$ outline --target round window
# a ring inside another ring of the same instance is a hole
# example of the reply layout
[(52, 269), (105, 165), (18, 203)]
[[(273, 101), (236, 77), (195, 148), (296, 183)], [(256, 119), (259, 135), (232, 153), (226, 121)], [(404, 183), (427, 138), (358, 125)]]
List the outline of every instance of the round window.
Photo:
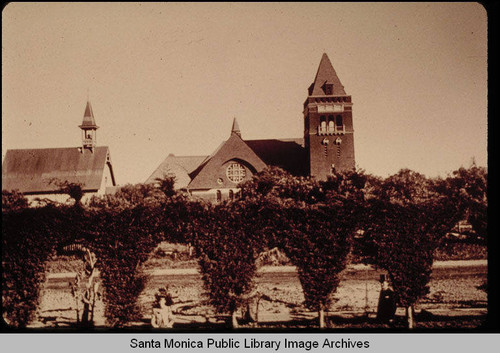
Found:
[(245, 177), (246, 173), (246, 171), (245, 167), (238, 163), (232, 163), (227, 167), (226, 171), (226, 175), (229, 180), (234, 183), (238, 183), (242, 181)]

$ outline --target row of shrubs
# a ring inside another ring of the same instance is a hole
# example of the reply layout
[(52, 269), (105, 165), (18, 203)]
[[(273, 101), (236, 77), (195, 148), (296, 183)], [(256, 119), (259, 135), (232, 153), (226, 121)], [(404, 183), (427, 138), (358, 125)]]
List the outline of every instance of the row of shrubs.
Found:
[(161, 241), (193, 244), (207, 294), (217, 311), (232, 314), (234, 324), (236, 310), (245, 303), (252, 289), (259, 256), (265, 250), (279, 248), (297, 268), (307, 307), (318, 312), (320, 327), (324, 325), (324, 312), (340, 281), (339, 273), (346, 267), (352, 248), (354, 256), (387, 271), (394, 288), (398, 305), (408, 308), (427, 293), (434, 253), (445, 234), (467, 214), (478, 234), (484, 234), (486, 215), (486, 170), (474, 166), (468, 169), (462, 168), (446, 179), (431, 179), (407, 169), (385, 179), (373, 177), (360, 171), (338, 173), (324, 182), (289, 175), (280, 169), (269, 169), (257, 174), (248, 182), (241, 184), (242, 196), (234, 201), (215, 204), (192, 200), (173, 189), (173, 179), (166, 177), (154, 185), (126, 186), (114, 195), (93, 198), (84, 206), (80, 202), (81, 193), (74, 193), (75, 206), (52, 204), (37, 208), (27, 208), (20, 195), (4, 192), (2, 205), (3, 319), (13, 327), (25, 327), (32, 319), (39, 300), (40, 285), (44, 280), (47, 260), (54, 250), (77, 241), (95, 253), (104, 289), (105, 314), (109, 326), (120, 327), (141, 317), (136, 300), (146, 284), (146, 277), (139, 267)]

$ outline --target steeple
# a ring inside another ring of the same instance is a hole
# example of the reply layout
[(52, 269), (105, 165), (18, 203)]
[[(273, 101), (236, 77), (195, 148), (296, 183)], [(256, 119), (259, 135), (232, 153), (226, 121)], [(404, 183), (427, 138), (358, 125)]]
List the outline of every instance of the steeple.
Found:
[(88, 99), (85, 110), (83, 120), (81, 125), (78, 126), (82, 129), (82, 143), (83, 147), (82, 151), (85, 149), (89, 149), (92, 153), (96, 145), (96, 130), (100, 127), (96, 125), (95, 120), (93, 113), (92, 107)]
[(241, 132), (237, 121), (235, 117), (233, 120), (233, 123), (231, 133), (232, 134), (234, 133), (241, 137)]
[(333, 67), (326, 53), (323, 53), (318, 69), (315, 79), (313, 83), (309, 88), (309, 96), (334, 95), (346, 95), (344, 88)]

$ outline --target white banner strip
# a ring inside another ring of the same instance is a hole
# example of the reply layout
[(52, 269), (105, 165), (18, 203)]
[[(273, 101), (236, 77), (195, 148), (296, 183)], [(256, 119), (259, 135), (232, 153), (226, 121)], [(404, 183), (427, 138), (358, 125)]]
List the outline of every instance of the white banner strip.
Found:
[(160, 351), (177, 352), (331, 352), (339, 351), (346, 352), (403, 352), (407, 353), (438, 352), (468, 353), (478, 351), (482, 353), (497, 352), (500, 345), (500, 334), (423, 334), (419, 333), (409, 334), (331, 334), (269, 333), (213, 334), (207, 333), (199, 334), (195, 333), (133, 334), (62, 334), (0, 334), (0, 346), (3, 352), (48, 352), (52, 353), (125, 352), (156, 352)]

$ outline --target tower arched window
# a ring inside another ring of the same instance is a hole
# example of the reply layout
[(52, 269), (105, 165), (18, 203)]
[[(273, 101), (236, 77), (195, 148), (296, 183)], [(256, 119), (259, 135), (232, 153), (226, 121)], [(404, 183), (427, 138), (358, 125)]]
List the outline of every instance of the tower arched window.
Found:
[(234, 200), (234, 194), (233, 190), (229, 190), (229, 198), (230, 200)]
[(326, 132), (326, 120), (325, 116), (321, 115), (323, 116), (320, 116), (320, 126), (319, 130), (320, 134), (325, 134)]
[(337, 130), (342, 130), (344, 129), (343, 124), (343, 119), (341, 115), (337, 115), (336, 118), (336, 126)]
[(333, 133), (334, 131), (334, 124), (335, 124), (334, 120), (334, 116), (333, 115), (329, 115), (331, 116), (328, 116), (328, 133)]
[(221, 202), (222, 200), (222, 194), (220, 190), (217, 190), (216, 194), (217, 202)]

